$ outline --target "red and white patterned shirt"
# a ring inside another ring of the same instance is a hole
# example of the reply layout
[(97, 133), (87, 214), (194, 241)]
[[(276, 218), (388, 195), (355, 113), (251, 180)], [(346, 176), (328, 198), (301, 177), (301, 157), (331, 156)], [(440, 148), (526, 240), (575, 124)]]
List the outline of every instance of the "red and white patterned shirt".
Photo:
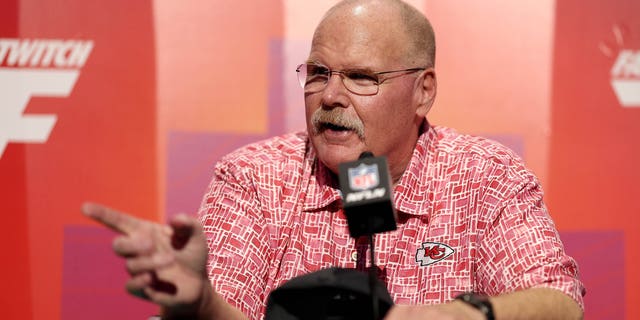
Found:
[[(398, 230), (375, 236), (375, 252), (382, 279), (396, 304), (432, 304), (450, 301), (461, 292), (471, 291), (493, 295), (533, 287), (553, 288), (562, 291), (583, 306), (584, 287), (577, 277), (577, 266), (574, 260), (565, 254), (561, 241), (542, 200), (543, 193), (537, 179), (510, 150), (491, 140), (459, 134), (445, 127), (431, 127), (420, 136), (409, 165), (394, 191), (394, 200), (398, 215)], [(367, 242), (350, 238), (335, 177), (318, 161), (306, 133), (301, 132), (277, 137), (247, 146), (228, 155), (217, 164), (213, 180), (203, 200), (200, 215), (209, 246), (209, 273), (214, 289), (253, 320), (263, 318), (268, 293), (293, 277), (333, 266), (364, 269), (367, 262)]]

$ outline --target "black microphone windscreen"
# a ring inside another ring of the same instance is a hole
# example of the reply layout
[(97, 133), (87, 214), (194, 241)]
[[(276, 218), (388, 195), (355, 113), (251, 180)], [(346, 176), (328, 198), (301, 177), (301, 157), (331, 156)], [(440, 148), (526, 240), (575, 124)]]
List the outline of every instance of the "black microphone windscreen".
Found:
[(374, 157), (371, 152), (363, 152), (358, 160), (339, 164), (339, 181), (343, 199), (343, 209), (348, 222), (350, 235), (356, 237), (394, 230), (396, 229), (395, 212), (393, 205), (393, 194), (386, 157)]

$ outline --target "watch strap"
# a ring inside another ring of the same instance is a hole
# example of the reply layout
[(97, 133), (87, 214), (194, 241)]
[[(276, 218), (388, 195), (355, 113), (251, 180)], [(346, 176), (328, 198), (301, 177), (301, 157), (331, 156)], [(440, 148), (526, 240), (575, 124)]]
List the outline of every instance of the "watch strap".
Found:
[(487, 320), (495, 320), (492, 304), (491, 303), (487, 296), (479, 295), (471, 292), (467, 292), (459, 295), (454, 298), (457, 300), (459, 300), (477, 309), (482, 312)]

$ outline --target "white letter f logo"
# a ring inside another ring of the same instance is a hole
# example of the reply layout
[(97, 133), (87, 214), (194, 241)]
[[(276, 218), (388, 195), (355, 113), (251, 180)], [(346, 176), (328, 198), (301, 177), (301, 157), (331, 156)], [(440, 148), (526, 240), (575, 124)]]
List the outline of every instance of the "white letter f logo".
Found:
[(77, 80), (79, 74), (79, 70), (72, 70), (0, 68), (0, 157), (1, 159), (8, 142), (42, 143), (46, 142), (57, 120), (57, 115), (22, 115), (29, 101), (32, 96), (67, 97), (71, 92)]

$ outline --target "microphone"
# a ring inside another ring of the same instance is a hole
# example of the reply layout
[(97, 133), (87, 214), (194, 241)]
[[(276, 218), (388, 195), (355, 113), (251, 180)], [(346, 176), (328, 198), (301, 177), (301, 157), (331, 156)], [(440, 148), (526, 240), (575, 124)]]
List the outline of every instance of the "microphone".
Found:
[(371, 235), (396, 229), (396, 214), (393, 205), (393, 194), (391, 186), (388, 165), (385, 157), (375, 157), (371, 152), (365, 151), (360, 155), (358, 160), (339, 164), (339, 183), (343, 198), (343, 207), (347, 220), (351, 237)]

